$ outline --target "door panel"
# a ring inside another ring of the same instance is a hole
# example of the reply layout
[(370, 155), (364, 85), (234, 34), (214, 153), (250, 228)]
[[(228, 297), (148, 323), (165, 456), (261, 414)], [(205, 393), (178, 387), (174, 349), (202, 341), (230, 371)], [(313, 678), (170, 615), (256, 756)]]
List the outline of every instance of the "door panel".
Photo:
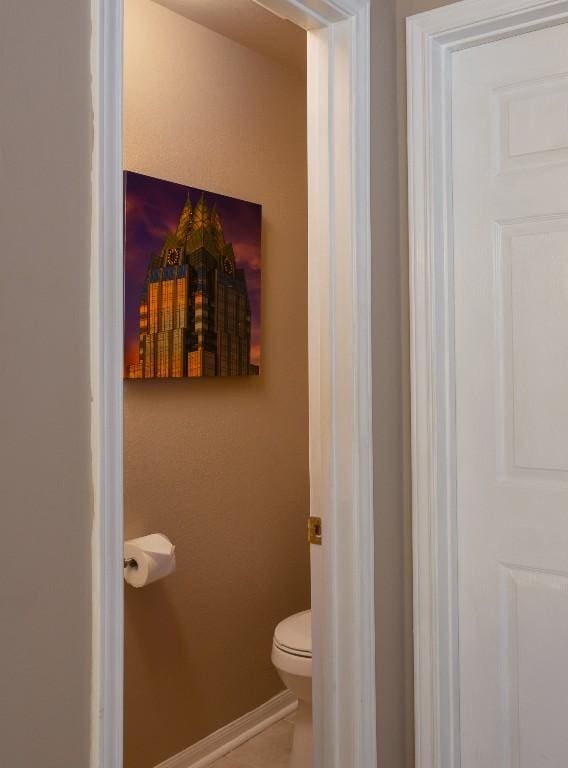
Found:
[(568, 763), (568, 425), (568, 28), (564, 25), (457, 52), (453, 58), (453, 127), (454, 251), (458, 563), (462, 768), (565, 768)]
[(566, 354), (566, 289), (568, 277), (568, 217), (553, 217), (508, 224), (498, 224), (496, 259), (496, 320), (499, 331), (497, 352), (502, 384), (498, 407), (506, 427), (506, 434), (499, 438), (504, 441), (504, 475), (515, 473), (535, 478), (567, 480), (564, 473), (568, 468), (568, 400), (565, 396), (568, 377), (568, 360)]
[[(557, 662), (565, 656), (568, 631), (568, 580), (565, 575), (515, 567), (504, 567), (502, 572), (505, 583), (507, 608), (506, 623), (503, 628), (506, 643), (505, 654), (509, 666), (504, 670), (508, 695), (509, 723), (505, 736), (510, 750), (505, 764), (530, 768), (548, 765), (565, 766), (568, 753), (568, 730), (566, 726), (568, 707), (568, 665)], [(546, 631), (547, 627), (556, 631)]]

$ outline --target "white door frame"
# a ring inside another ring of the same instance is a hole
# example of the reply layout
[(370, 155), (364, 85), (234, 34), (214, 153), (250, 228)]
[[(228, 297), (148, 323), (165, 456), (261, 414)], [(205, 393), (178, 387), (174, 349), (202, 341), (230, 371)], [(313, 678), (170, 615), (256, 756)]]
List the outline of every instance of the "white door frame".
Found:
[[(308, 29), (309, 312), (309, 384), (311, 513), (323, 517), (323, 546), (312, 548), (312, 589), (318, 596), (314, 604), (315, 768), (376, 768), (375, 713), (371, 388), (371, 333), (369, 176), (370, 172), (369, 131), (369, 0), (262, 0), (262, 4)], [(95, 511), (93, 534), (93, 679), (92, 768), (120, 768), (122, 764), (123, 607), (122, 368), (123, 269), (122, 262), (122, 0), (92, 0), (92, 58), (94, 129), (91, 323), (92, 333), (92, 434)]]
[(407, 23), (408, 118), (410, 263), (413, 527), (416, 768), (458, 768), (460, 764), (460, 698), (457, 596), (455, 389), (454, 369), (452, 160), (451, 153), (451, 79), (452, 55), (455, 51), (568, 21), (568, 3), (527, 0), (467, 0), (408, 18)]

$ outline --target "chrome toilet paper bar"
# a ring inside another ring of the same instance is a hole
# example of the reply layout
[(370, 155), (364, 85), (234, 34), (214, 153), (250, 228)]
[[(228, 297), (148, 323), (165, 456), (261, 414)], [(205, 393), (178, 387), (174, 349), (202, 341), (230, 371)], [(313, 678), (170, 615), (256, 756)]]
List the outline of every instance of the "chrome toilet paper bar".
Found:
[(138, 568), (138, 564), (136, 560), (132, 557), (128, 558), (124, 558), (123, 563), (123, 567), (126, 568), (130, 567), (134, 568)]

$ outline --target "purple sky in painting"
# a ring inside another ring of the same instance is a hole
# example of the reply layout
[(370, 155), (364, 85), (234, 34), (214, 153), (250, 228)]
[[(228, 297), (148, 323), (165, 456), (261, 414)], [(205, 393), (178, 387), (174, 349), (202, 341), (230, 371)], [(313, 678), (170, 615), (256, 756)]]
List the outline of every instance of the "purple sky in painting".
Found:
[[(138, 308), (149, 259), (161, 250), (166, 234), (176, 227), (188, 190), (194, 206), (203, 190), (130, 172), (125, 172), (125, 343), (124, 347), (125, 365), (138, 362)], [(252, 316), (251, 363), (260, 364), (260, 305), (261, 205), (205, 191), (206, 201), (211, 208), (216, 201), (224, 232), (225, 240), (233, 245), (237, 266), (244, 269)]]

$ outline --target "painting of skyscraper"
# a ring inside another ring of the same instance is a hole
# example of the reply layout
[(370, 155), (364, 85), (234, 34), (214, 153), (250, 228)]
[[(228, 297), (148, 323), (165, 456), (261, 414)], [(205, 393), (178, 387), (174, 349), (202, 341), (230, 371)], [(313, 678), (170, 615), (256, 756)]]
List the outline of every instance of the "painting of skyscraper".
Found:
[(126, 379), (172, 378), (258, 375), (260, 370), (260, 271), (261, 205), (132, 172), (125, 172), (124, 205), (125, 322), (124, 373)]

